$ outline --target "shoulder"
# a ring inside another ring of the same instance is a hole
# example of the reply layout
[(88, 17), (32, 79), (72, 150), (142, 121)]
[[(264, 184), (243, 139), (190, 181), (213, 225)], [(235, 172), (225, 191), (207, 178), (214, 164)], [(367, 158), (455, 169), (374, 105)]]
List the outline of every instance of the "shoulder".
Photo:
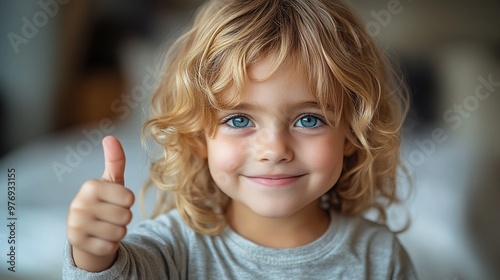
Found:
[(399, 241), (396, 235), (387, 226), (373, 222), (358, 216), (346, 216), (335, 213), (334, 217), (339, 222), (338, 233), (341, 237), (341, 242), (345, 249), (357, 259), (363, 259), (368, 262), (371, 270), (370, 275), (378, 275), (381, 273), (389, 273), (388, 277), (391, 279), (416, 279), (416, 275), (411, 261), (406, 251)]
[(386, 225), (379, 224), (359, 216), (349, 216), (333, 213), (332, 215), (332, 219), (336, 220), (338, 224), (338, 230), (340, 234), (342, 234), (346, 242), (364, 245), (370, 245), (384, 247), (398, 241), (394, 233), (390, 231)]

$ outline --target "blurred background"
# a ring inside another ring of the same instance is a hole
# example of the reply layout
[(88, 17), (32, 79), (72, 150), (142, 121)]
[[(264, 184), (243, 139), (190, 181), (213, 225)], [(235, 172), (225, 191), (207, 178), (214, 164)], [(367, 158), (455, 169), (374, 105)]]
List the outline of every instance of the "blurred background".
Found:
[[(0, 279), (60, 279), (66, 217), (69, 204), (83, 182), (90, 178), (100, 177), (103, 167), (101, 140), (104, 135), (114, 134), (121, 140), (127, 155), (126, 185), (138, 194), (148, 173), (148, 159), (140, 144), (140, 129), (148, 114), (149, 97), (159, 74), (157, 63), (165, 45), (181, 33), (202, 1), (198, 0), (101, 1), (61, 0), (0, 1), (0, 127), (4, 132), (0, 140), (0, 244)], [(500, 1), (492, 0), (469, 1), (463, 0), (391, 0), (369, 1), (351, 0), (347, 1), (364, 21), (368, 32), (380, 45), (383, 52), (400, 65), (412, 91), (412, 109), (405, 126), (402, 157), (413, 180), (413, 188), (404, 206), (391, 209), (391, 226), (398, 227), (400, 214), (410, 214), (411, 228), (399, 237), (412, 258), (421, 279), (500, 279), (500, 125), (500, 16)], [(16, 272), (8, 272), (7, 183), (10, 168), (15, 168), (16, 184)], [(132, 226), (143, 220), (136, 202)], [(402, 180), (403, 189), (407, 190), (408, 182)]]

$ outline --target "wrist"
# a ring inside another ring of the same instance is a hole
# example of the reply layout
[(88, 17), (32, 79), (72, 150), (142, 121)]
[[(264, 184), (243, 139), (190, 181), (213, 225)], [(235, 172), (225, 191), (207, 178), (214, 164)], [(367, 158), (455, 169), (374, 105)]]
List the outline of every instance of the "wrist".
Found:
[(100, 272), (110, 268), (113, 265), (117, 258), (117, 251), (113, 254), (102, 256), (98, 256), (76, 248), (72, 246), (72, 254), (73, 260), (76, 266), (81, 269), (91, 272)]

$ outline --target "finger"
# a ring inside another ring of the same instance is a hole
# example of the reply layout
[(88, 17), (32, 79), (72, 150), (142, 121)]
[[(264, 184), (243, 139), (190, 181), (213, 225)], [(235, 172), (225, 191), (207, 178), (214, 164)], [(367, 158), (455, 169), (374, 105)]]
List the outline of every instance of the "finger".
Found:
[(134, 204), (135, 197), (132, 191), (122, 185), (107, 182), (100, 180), (93, 179), (85, 182), (82, 186), (77, 196), (81, 199), (75, 199), (72, 204), (77, 208), (88, 209), (92, 209), (98, 202), (98, 201), (112, 204), (127, 208), (129, 208)]
[(112, 242), (119, 242), (125, 237), (127, 230), (125, 226), (119, 226), (115, 225), (105, 222), (99, 221), (95, 221), (92, 226), (88, 229), (87, 233), (89, 237), (93, 237), (107, 241)]
[(118, 226), (125, 226), (129, 224), (132, 219), (132, 212), (127, 208), (115, 205), (109, 204), (98, 204), (91, 210), (94, 212), (94, 216), (100, 221), (109, 223)]
[(106, 136), (102, 141), (104, 153), (105, 168), (103, 174), (101, 178), (109, 182), (124, 185), (124, 175), (126, 159), (125, 154), (121, 145), (118, 139), (113, 136)]
[(115, 253), (119, 246), (119, 242), (115, 242), (106, 240), (78, 232), (75, 232), (69, 240), (72, 246), (80, 250), (96, 256), (104, 256), (109, 255)]
[(135, 200), (135, 197), (132, 191), (125, 187), (121, 185), (111, 183), (105, 185), (99, 191), (98, 195), (98, 199), (104, 202), (109, 203), (123, 207), (130, 208), (133, 204)]
[(93, 216), (80, 210), (75, 209), (72, 216), (68, 218), (68, 223), (67, 232), (70, 243), (74, 246), (83, 250), (87, 249), (88, 242), (90, 238), (116, 243), (122, 240), (126, 234), (127, 231), (126, 226), (119, 226), (107, 222), (96, 220)]

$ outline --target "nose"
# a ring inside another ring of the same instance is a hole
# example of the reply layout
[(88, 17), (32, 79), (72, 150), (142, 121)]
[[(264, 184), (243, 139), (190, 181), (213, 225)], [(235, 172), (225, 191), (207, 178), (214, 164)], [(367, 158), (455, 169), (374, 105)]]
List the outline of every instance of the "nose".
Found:
[(258, 160), (264, 162), (278, 163), (283, 162), (288, 162), (292, 160), (294, 156), (293, 150), (291, 147), (291, 138), (288, 132), (284, 129), (262, 129), (257, 135), (254, 146), (255, 148), (255, 153)]

